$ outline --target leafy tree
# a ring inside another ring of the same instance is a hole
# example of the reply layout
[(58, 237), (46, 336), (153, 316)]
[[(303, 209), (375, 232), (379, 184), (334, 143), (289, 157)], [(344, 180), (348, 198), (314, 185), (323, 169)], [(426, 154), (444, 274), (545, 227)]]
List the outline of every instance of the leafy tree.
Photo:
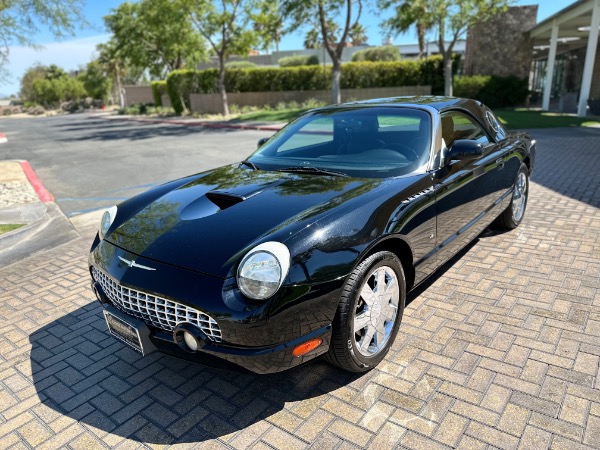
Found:
[(56, 1), (34, 0), (1, 0), (0, 5), (0, 76), (7, 75), (5, 67), (9, 54), (9, 46), (17, 44), (25, 46), (36, 47), (32, 38), (39, 31), (41, 26), (48, 27), (55, 37), (60, 38), (72, 35), (76, 26), (84, 23), (81, 11), (85, 0), (64, 0)]
[(164, 78), (168, 72), (187, 67), (193, 68), (197, 63), (206, 57), (202, 38), (193, 28), (183, 4), (181, 0), (142, 0), (137, 3), (126, 2), (121, 4), (108, 15), (103, 18), (107, 27), (112, 33), (112, 40), (121, 57), (127, 59), (132, 66), (147, 68), (152, 77)]
[(219, 72), (217, 85), (222, 101), (223, 114), (228, 116), (229, 110), (225, 85), (225, 63), (230, 55), (235, 54), (246, 56), (254, 45), (259, 42), (259, 34), (250, 26), (253, 11), (261, 5), (256, 2), (240, 0), (222, 0), (218, 2), (207, 0), (185, 0), (195, 28), (207, 41), (218, 60)]
[(25, 101), (33, 101), (34, 94), (33, 91), (33, 81), (36, 79), (41, 79), (45, 77), (47, 71), (47, 67), (39, 63), (34, 64), (34, 65), (27, 69), (21, 79), (20, 88), (20, 98)]
[(349, 35), (350, 41), (353, 46), (359, 46), (363, 45), (367, 43), (368, 39), (364, 26), (359, 23), (355, 23), (350, 30)]
[(270, 48), (274, 45), (276, 53), (279, 51), (279, 44), (284, 33), (284, 23), (283, 19), (279, 13), (279, 0), (267, 2), (260, 3), (261, 4), (256, 12), (251, 15), (254, 23), (254, 29), (257, 33), (262, 46), (262, 49), (268, 52)]
[[(291, 20), (290, 30), (295, 30), (303, 27), (307, 24), (314, 24), (316, 19), (323, 44), (332, 61), (332, 103), (341, 103), (340, 83), (342, 68), (341, 60), (343, 51), (349, 38), (350, 30), (358, 23), (362, 10), (362, 0), (281, 0), (282, 15)], [(334, 23), (340, 31), (339, 35), (333, 28)]]
[[(452, 53), (457, 40), (465, 35), (468, 29), (474, 25), (488, 20), (506, 9), (515, 0), (412, 0), (403, 2), (395, 11), (396, 15), (384, 23), (390, 30), (398, 32), (404, 31), (413, 23), (420, 21), (422, 26), (428, 29), (437, 28), (437, 38), (439, 50), (443, 57), (444, 71), (444, 93), (448, 96), (452, 96)], [(392, 6), (393, 1), (383, 0), (379, 6)]]
[(78, 79), (82, 82), (88, 96), (97, 99), (103, 100), (107, 99), (111, 90), (111, 78), (105, 67), (96, 59), (88, 63), (83, 71), (78, 75)]
[(69, 76), (65, 71), (54, 65), (46, 67), (40, 65), (29, 70), (31, 87), (27, 98), (23, 98), (24, 100), (34, 102), (42, 105), (46, 107), (57, 107), (62, 101), (78, 100), (85, 97), (86, 93), (85, 89), (81, 80), (73, 76)]

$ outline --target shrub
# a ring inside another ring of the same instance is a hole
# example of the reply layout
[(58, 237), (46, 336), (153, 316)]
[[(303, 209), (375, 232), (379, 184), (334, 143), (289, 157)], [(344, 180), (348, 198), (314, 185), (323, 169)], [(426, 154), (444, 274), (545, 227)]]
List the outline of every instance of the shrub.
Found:
[(521, 78), (513, 76), (506, 77), (490, 76), (465, 76), (461, 77), (455, 77), (454, 82), (455, 96), (466, 97), (476, 99), (482, 102), (491, 108), (516, 106), (525, 103), (528, 93), (528, 80), (525, 78)]
[(152, 81), (151, 86), (154, 103), (154, 105), (158, 106), (162, 106), (162, 95), (167, 94), (167, 84), (166, 80), (161, 80), (159, 81)]
[[(191, 93), (213, 93), (217, 91), (216, 86), (218, 75), (217, 69), (207, 69), (199, 71), (190, 69), (184, 69), (171, 72), (167, 77), (167, 91), (173, 108), (177, 114), (182, 114), (185, 109), (190, 110), (189, 97)], [(251, 70), (249, 69), (234, 69), (237, 70)]]
[(319, 65), (319, 59), (317, 55), (293, 55), (295, 56), (284, 57), (279, 59), (278, 63), (280, 67), (289, 67), (304, 66)]
[(358, 51), (352, 55), (352, 62), (367, 61), (395, 61), (400, 60), (400, 52), (398, 48), (391, 45), (386, 45), (388, 46), (373, 47)]
[(249, 61), (230, 61), (232, 62), (227, 62), (225, 65), (226, 68), (254, 68), (258, 66), (256, 64)]
[(478, 99), (480, 93), (486, 85), (490, 82), (491, 76), (475, 75), (477, 76), (460, 76), (454, 77), (453, 86), (454, 95), (458, 97), (462, 97), (474, 99)]

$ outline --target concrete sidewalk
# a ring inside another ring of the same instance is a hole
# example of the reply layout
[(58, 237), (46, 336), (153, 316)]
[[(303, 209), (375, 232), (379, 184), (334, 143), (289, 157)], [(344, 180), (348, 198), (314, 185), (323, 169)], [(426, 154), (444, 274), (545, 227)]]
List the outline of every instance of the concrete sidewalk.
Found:
[(45, 188), (27, 161), (0, 161), (0, 224), (23, 224), (20, 228), (0, 235), (0, 268), (5, 267), (41, 251), (47, 250), (79, 236), (71, 224), (54, 201), (53, 197)]

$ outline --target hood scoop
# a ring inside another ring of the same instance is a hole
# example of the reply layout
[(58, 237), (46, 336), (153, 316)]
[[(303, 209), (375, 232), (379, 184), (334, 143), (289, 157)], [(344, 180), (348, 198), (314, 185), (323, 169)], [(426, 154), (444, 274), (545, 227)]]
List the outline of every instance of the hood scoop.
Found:
[(221, 191), (211, 191), (205, 194), (208, 199), (218, 207), (222, 210), (224, 210), (230, 207), (247, 200), (247, 197), (241, 195), (233, 194)]

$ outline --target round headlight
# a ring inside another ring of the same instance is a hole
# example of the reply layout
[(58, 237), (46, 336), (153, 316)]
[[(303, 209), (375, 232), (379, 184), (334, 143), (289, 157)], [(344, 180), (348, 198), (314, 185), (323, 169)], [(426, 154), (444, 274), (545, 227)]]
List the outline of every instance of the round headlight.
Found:
[(105, 211), (102, 217), (99, 232), (100, 238), (103, 238), (115, 219), (117, 211), (117, 207), (113, 206)]
[(252, 249), (243, 259), (238, 269), (237, 278), (238, 286), (243, 294), (251, 299), (262, 300), (269, 298), (277, 292), (287, 274), (290, 264), (290, 255), (289, 251), (285, 245), (278, 242), (266, 242)]

